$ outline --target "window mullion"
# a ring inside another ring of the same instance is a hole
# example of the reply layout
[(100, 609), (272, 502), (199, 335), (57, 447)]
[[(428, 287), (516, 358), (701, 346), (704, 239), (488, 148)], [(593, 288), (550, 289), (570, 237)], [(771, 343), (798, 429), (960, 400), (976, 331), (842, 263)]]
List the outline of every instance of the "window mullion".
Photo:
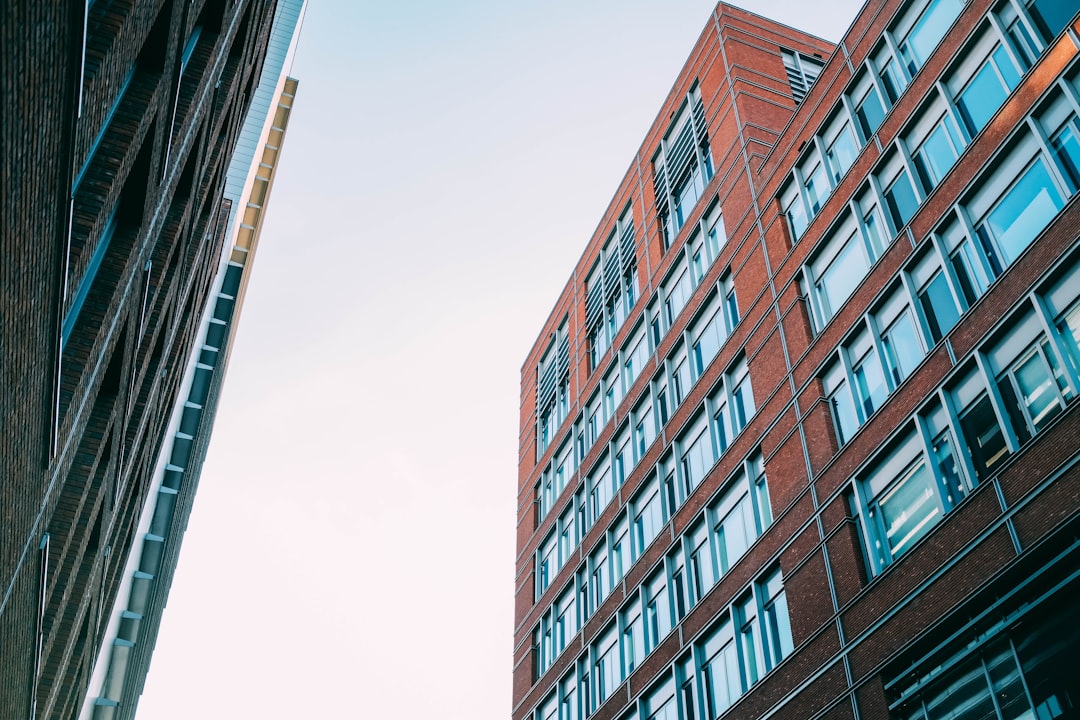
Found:
[(959, 498), (952, 504), (948, 500), (950, 494), (947, 481), (941, 474), (933, 452), (933, 437), (927, 424), (927, 420), (921, 415), (916, 415), (916, 429), (922, 443), (922, 452), (926, 462), (934, 478), (939, 500), (944, 509), (944, 513), (949, 513)]
[[(988, 285), (993, 283), (997, 279), (998, 275), (994, 270), (987, 255), (987, 251), (977, 233), (966, 208), (958, 203), (954, 208), (964, 232), (976, 250), (976, 258), (985, 277), (989, 280)], [(1000, 251), (994, 246), (995, 253)], [(994, 240), (990, 239), (991, 244), (994, 244)]]
[[(1050, 314), (1043, 297), (1033, 292), (1029, 297), (1036, 308), (1036, 315), (1054, 353), (1054, 358), (1062, 369), (1065, 378), (1071, 391), (1076, 395), (1080, 396), (1080, 380), (1069, 359), (1061, 337)], [(1058, 390), (1060, 396), (1060, 388)]]
[(839, 356), (841, 366), (843, 370), (848, 389), (848, 393), (855, 410), (860, 427), (866, 422), (867, 418), (865, 415), (861, 402), (856, 401), (858, 394), (858, 388), (856, 384), (847, 348), (845, 347), (840, 347), (837, 352)]
[(1049, 139), (1041, 123), (1035, 121), (1030, 115), (1026, 120), (1039, 148), (1034, 158), (1042, 158), (1046, 167), (1062, 198), (1067, 199), (1073, 194), (1066, 179), (1062, 175), (1058, 162), (1054, 160), (1055, 154), (1050, 145)]
[[(996, 13), (990, 12), (986, 17), (995, 34), (998, 36), (999, 42), (1016, 68), (1021, 69), (1021, 75), (1025, 74), (1030, 68), (1025, 69), (1026, 63), (1019, 58), (1011, 42)], [(993, 63), (999, 75), (1000, 77), (1000, 70), (996, 68), (996, 63)]]
[(1004, 409), (1005, 404), (997, 385), (996, 378), (992, 373), (987, 360), (983, 353), (979, 351), (974, 354), (977, 366), (985, 381), (987, 391), (996, 420), (1003, 431), (1010, 454), (1018, 451), (1020, 445), (1018, 437)]
[(882, 341), (878, 330), (876, 321), (868, 314), (863, 318), (871, 340), (871, 345), (878, 359), (879, 368), (884, 379), (888, 393), (885, 400), (882, 404), (886, 401), (889, 395), (896, 390), (896, 385), (891, 373), (886, 370), (887, 364), (887, 360), (884, 350)]
[(910, 84), (913, 76), (909, 73), (898, 45), (891, 31), (886, 31), (883, 35), (883, 39), (892, 56), (892, 61), (898, 69), (904, 80), (904, 88), (897, 88), (897, 103), (899, 101)]
[(915, 169), (910, 153), (904, 142), (898, 136), (894, 143), (897, 148), (903, 170), (907, 174), (909, 183), (914, 190), (918, 204), (913, 213), (917, 213), (919, 208), (926, 199), (928, 192), (922, 187), (922, 183), (918, 180), (919, 176)]

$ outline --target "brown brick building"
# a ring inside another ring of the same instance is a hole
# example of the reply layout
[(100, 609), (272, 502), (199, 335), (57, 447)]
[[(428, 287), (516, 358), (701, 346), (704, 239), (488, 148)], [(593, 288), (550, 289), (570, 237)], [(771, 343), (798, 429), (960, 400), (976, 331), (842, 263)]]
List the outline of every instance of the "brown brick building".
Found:
[(696, 720), (700, 718), (1080, 718), (1080, 632), (1070, 616), (1080, 601), (1080, 116), (1080, 24), (1075, 3), (1045, 0), (876, 0), (865, 5), (837, 46), (726, 4), (718, 4), (522, 368), (513, 706), (514, 720)]
[(0, 718), (133, 718), (204, 458), (238, 305), (295, 83), (280, 76), (302, 15), (303, 0), (97, 0), (87, 3), (4, 0), (0, 24), (3, 235), (0, 244), (0, 459)]

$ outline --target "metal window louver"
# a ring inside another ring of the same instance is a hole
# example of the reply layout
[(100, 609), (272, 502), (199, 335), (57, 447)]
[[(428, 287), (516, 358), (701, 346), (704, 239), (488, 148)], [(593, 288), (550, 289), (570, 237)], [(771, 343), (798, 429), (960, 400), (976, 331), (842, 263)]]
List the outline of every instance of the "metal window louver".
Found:
[(620, 288), (619, 283), (619, 278), (621, 271), (617, 248), (612, 248), (606, 255), (604, 262), (604, 293), (603, 298), (605, 301), (618, 294)]
[(692, 123), (686, 122), (668, 147), (666, 161), (669, 177), (674, 179), (676, 184), (688, 172), (696, 158), (694, 136)]
[(782, 55), (789, 84), (791, 88), (794, 101), (799, 104), (804, 100), (810, 88), (819, 74), (823, 64), (817, 60), (798, 53), (784, 50)]
[(658, 215), (663, 216), (667, 214), (668, 210), (668, 196), (666, 172), (664, 163), (658, 159), (654, 164), (654, 189), (656, 205)]
[(557, 347), (556, 362), (556, 373), (557, 385), (564, 385), (569, 375), (569, 339), (568, 334), (564, 331), (560, 333)]
[(636, 263), (634, 226), (631, 218), (623, 227), (622, 234), (620, 238), (620, 252), (622, 269), (626, 272)]
[(556, 363), (552, 357), (543, 363), (538, 373), (537, 400), (538, 413), (543, 416), (546, 410), (552, 406), (555, 400), (556, 378)]
[(694, 126), (695, 136), (699, 147), (707, 147), (708, 140), (705, 119), (705, 113), (702, 101), (700, 95), (695, 95), (692, 102), (692, 112), (691, 119)]
[(603, 304), (603, 284), (601, 278), (597, 277), (595, 281), (587, 287), (586, 296), (586, 329), (591, 333), (592, 329), (599, 323)]

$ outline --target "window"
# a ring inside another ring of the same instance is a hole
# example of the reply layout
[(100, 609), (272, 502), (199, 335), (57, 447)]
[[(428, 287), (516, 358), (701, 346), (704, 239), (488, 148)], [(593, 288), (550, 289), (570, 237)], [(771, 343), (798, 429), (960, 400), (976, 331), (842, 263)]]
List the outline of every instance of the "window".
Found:
[(591, 598), (588, 606), (590, 615), (600, 607), (612, 589), (612, 583), (608, 552), (606, 542), (601, 542), (590, 556), (588, 565), (590, 573), (589, 581), (591, 590)]
[(833, 119), (822, 135), (822, 139), (825, 146), (825, 158), (833, 185), (837, 185), (854, 162), (859, 152), (859, 145), (856, 139), (850, 122), (845, 112), (841, 111), (839, 115)]
[(782, 192), (780, 197), (782, 212), (789, 222), (793, 239), (799, 239), (809, 224), (809, 217), (799, 191), (798, 184), (792, 180)]
[(952, 70), (945, 83), (951, 93), (965, 128), (973, 138), (980, 131), (1002, 104), (1011, 91), (1019, 84), (1021, 72), (992, 25), (974, 42), (966, 48), (961, 62)]
[(926, 664), (905, 670), (885, 683), (890, 696), (890, 717), (896, 720), (935, 720), (939, 718), (984, 718), (988, 720), (1011, 720), (1017, 718), (1072, 718), (1077, 714), (1077, 700), (1073, 690), (1074, 674), (1065, 669), (1074, 667), (1071, 655), (1080, 639), (1074, 618), (1075, 588), (1064, 588), (1059, 602), (1037, 604), (1019, 611), (1023, 620), (980, 631), (978, 635), (966, 633), (959, 644), (951, 646), (952, 654), (935, 659), (932, 671)]
[[(878, 572), (908, 550), (932, 528), (952, 506), (945, 504), (949, 496), (940, 480), (928, 465), (920, 436), (910, 431), (881, 457), (875, 458), (870, 469), (864, 473), (861, 485), (867, 498), (869, 530), (872, 537), (870, 544), (873, 568)], [(942, 422), (941, 418), (935, 416), (934, 423)]]
[(594, 522), (612, 499), (614, 492), (614, 485), (609, 458), (605, 456), (598, 464), (591, 474), (587, 482), (590, 501), (589, 507), (590, 511), (590, 520)]
[(888, 392), (879, 356), (870, 336), (866, 331), (858, 335), (847, 350), (850, 358), (857, 399), (864, 418), (868, 418), (883, 404)]
[(839, 443), (844, 445), (883, 403), (886, 399), (921, 362), (926, 352), (921, 332), (912, 315), (907, 287), (901, 283), (895, 285), (882, 301), (865, 317), (862, 326), (856, 325), (852, 335), (839, 347), (837, 359), (827, 366), (822, 376), (823, 387), (832, 415)]
[(711, 427), (718, 456), (724, 453), (736, 435), (743, 429), (755, 410), (751, 385), (749, 379), (745, 359), (738, 359), (725, 375), (721, 384), (716, 387), (708, 402), (713, 420)]
[[(1003, 267), (1010, 265), (1035, 238), (1064, 205), (1064, 200), (1056, 187), (1042, 158), (1037, 158), (1023, 173), (1018, 180), (997, 199), (994, 204), (975, 224), (975, 230), (983, 246), (991, 258), (998, 257), (999, 266), (994, 269), (999, 273)], [(978, 207), (977, 200), (972, 203), (972, 208)]]
[(947, 273), (943, 268), (937, 252), (932, 249), (920, 257), (910, 268), (909, 276), (915, 289), (918, 305), (930, 336), (935, 343), (941, 340), (960, 318), (960, 311)]
[(673, 401), (675, 408), (686, 398), (693, 384), (689, 360), (684, 346), (681, 342), (669, 358), (667, 364), (670, 374), (670, 386), (673, 392)]
[(676, 622), (681, 621), (689, 610), (691, 605), (684, 553), (678, 545), (670, 552), (666, 559), (672, 604), (672, 608)]
[(640, 600), (635, 599), (621, 612), (622, 626), (622, 641), (624, 664), (624, 675), (628, 677), (646, 656), (645, 635)]
[(665, 638), (672, 628), (671, 608), (668, 591), (666, 574), (663, 567), (644, 584), (646, 635), (646, 642), (650, 652)]
[(620, 377), (618, 365), (614, 365), (605, 377), (603, 383), (603, 422), (606, 423), (615, 417), (616, 410), (621, 402), (623, 395), (623, 386)]
[(643, 326), (637, 328), (627, 343), (627, 348), (623, 353), (623, 370), (621, 374), (624, 385), (624, 391), (628, 392), (647, 364), (650, 354), (649, 348)]
[(684, 540), (690, 576), (690, 593), (691, 605), (696, 605), (715, 584), (717, 575), (713, 562), (713, 555), (710, 545), (710, 534), (708, 524), (702, 519), (691, 529), (687, 532)]
[(803, 177), (805, 195), (811, 217), (816, 216), (830, 193), (832, 188), (824, 165), (815, 151), (804, 164)]
[(869, 271), (871, 260), (864, 244), (857, 235), (857, 225), (850, 216), (837, 227), (809, 265), (819, 317), (819, 327), (823, 327), (836, 313)]
[(658, 534), (665, 520), (658, 479), (654, 476), (638, 493), (631, 502), (631, 510), (633, 514), (633, 534), (635, 550), (635, 557), (640, 557), (651, 542)]
[(665, 328), (671, 328), (683, 308), (686, 304), (693, 290), (690, 277), (684, 263), (679, 263), (674, 269), (662, 286), (661, 291), (663, 299), (664, 319)]
[(1052, 157), (1064, 179), (1067, 192), (1071, 194), (1076, 192), (1080, 184), (1080, 122), (1078, 115), (1080, 108), (1073, 90), (1068, 93), (1058, 93), (1051, 98), (1039, 112), (1038, 123), (1048, 138)]
[(787, 603), (779, 566), (758, 582), (758, 592), (762, 607), (764, 639), (771, 665), (775, 665), (794, 650)]
[(537, 552), (537, 569), (536, 576), (537, 582), (536, 597), (539, 598), (551, 583), (558, 569), (557, 564), (557, 538), (553, 532), (542, 544)]
[(727, 299), (735, 297), (729, 276), (720, 281), (716, 291), (706, 302), (694, 322), (690, 325), (691, 347), (694, 376), (699, 377), (703, 374), (726, 340), (738, 319), (730, 315), (734, 301)]
[(643, 701), (644, 720), (679, 720), (674, 682), (669, 672), (665, 680), (649, 692)]
[(580, 491), (574, 498), (560, 517), (558, 522), (559, 540), (558, 558), (560, 566), (564, 565), (572, 559), (573, 552), (576, 548), (580, 540), (577, 520)]
[(972, 368), (952, 392), (952, 400), (957, 408), (961, 433), (970, 454), (976, 478), (981, 482), (1011, 453), (991, 400), (986, 390), (985, 381), (977, 368)]
[(836, 361), (823, 376), (823, 384), (827, 402), (831, 413), (839, 444), (844, 445), (851, 439), (861, 424), (858, 414), (856, 410), (850, 384), (842, 361)]
[(709, 508), (708, 514), (711, 518), (715, 556), (719, 575), (726, 574), (743, 555), (771, 522), (771, 511), (760, 456), (748, 461), (730, 481), (727, 488)]
[(903, 286), (898, 286), (887, 301), (880, 306), (873, 315), (874, 326), (879, 329), (886, 371), (894, 389), (919, 365), (926, 353), (921, 334), (913, 317), (908, 301), (907, 292)]
[(712, 446), (712, 442), (709, 436), (707, 422), (705, 417), (700, 417), (678, 442), (681, 454), (680, 467), (684, 477), (686, 486), (690, 490), (700, 484), (715, 462), (715, 457)]
[(745, 690), (740, 676), (738, 652), (734, 640), (734, 635), (731, 622), (726, 613), (717, 627), (707, 635), (702, 644), (703, 654), (702, 671), (703, 694), (708, 718), (715, 718), (732, 706)]
[(613, 481), (616, 488), (621, 487), (635, 466), (631, 442), (632, 438), (629, 425), (624, 425), (614, 441), (614, 461), (613, 466), (614, 476)]
[(552, 634), (549, 615), (545, 614), (534, 633), (534, 646), (535, 666), (537, 677), (545, 672), (550, 666), (553, 660)]
[(822, 60), (793, 50), (781, 49), (781, 53), (792, 95), (796, 104), (800, 104), (804, 99), (810, 88), (818, 76), (824, 64)]
[(872, 56), (872, 66), (876, 68), (890, 105), (898, 99), (903, 90), (929, 57), (964, 7), (964, 0), (930, 0), (930, 2), (918, 2), (911, 4), (898, 19)]
[(1049, 421), (1063, 410), (1074, 395), (1073, 382), (1068, 378), (1060, 344), (1053, 343), (1043, 330), (1043, 324), (1032, 308), (1015, 319), (1003, 332), (1003, 336), (986, 352), (988, 370), (995, 373), (999, 393), (1019, 443), (1024, 443), (1044, 428)]
[(560, 597), (555, 606), (555, 654), (556, 658), (568, 645), (570, 640), (575, 636), (579, 628), (577, 615), (576, 594), (572, 586)]
[[(955, 287), (967, 307), (972, 305), (998, 276), (1019, 257), (1064, 206), (1066, 199), (1074, 190), (1069, 177), (1069, 162), (1055, 156), (1052, 146), (1044, 144), (1039, 133), (1029, 132), (1031, 120), (1000, 156), (988, 164), (990, 170), (974, 184), (973, 189), (934, 232), (943, 254), (948, 257), (952, 276), (939, 280), (936, 288), (928, 288), (924, 306), (936, 297), (942, 299), (935, 307), (947, 308), (944, 292), (955, 276)], [(1063, 129), (1069, 129), (1074, 101), (1063, 94), (1044, 105), (1037, 119), (1043, 126), (1043, 131), (1052, 130), (1064, 122)], [(952, 323), (946, 322), (934, 332), (943, 334)], [(944, 318), (951, 321), (951, 313), (945, 311)]]
[(906, 71), (894, 55), (892, 47), (887, 41), (883, 41), (871, 58), (871, 64), (875, 69), (887, 102), (890, 107), (896, 102), (907, 85), (908, 81)]
[(713, 174), (713, 169), (705, 120), (705, 115), (699, 86), (695, 85), (688, 94), (653, 160), (654, 188), (658, 218), (665, 250), (671, 246), (678, 232), (689, 216)]
[(586, 333), (588, 340), (590, 369), (595, 369), (618, 332), (637, 299), (636, 241), (632, 210), (627, 208), (617, 222), (616, 226), (601, 252), (596, 266), (587, 278), (585, 287), (586, 319)]
[(631, 564), (631, 556), (629, 524), (626, 514), (609, 531), (609, 538), (612, 579), (614, 583), (621, 581)]
[(793, 645), (789, 622), (786, 598), (779, 566), (754, 583), (752, 591), (743, 596), (733, 607), (744, 686), (749, 687), (775, 666), (792, 651)]
[(593, 654), (594, 660), (593, 673), (597, 707), (602, 704), (622, 681), (617, 640), (616, 628), (612, 627), (606, 632), (593, 644)]
[(952, 114), (942, 97), (934, 92), (932, 99), (909, 128), (903, 140), (910, 151), (917, 176), (924, 191), (929, 192), (942, 180), (963, 151), (966, 143)]
[(909, 18), (903, 16), (894, 31), (898, 41), (897, 43), (906, 68), (910, 76), (914, 76), (944, 36), (946, 32), (963, 8), (964, 0), (932, 0), (921, 14), (914, 21), (909, 31), (900, 36)]
[(851, 86), (848, 95), (855, 119), (860, 132), (863, 144), (868, 142), (880, 125), (885, 115), (886, 107), (882, 102), (880, 92), (876, 84), (876, 78), (872, 72), (864, 72)]
[(566, 418), (569, 405), (570, 365), (570, 343), (566, 320), (556, 331), (550, 347), (537, 366), (537, 455), (538, 459), (551, 444), (557, 430)]
[(646, 395), (632, 413), (634, 428), (634, 445), (636, 461), (640, 461), (645, 454), (655, 438), (657, 430), (651, 395)]
[(894, 235), (898, 233), (905, 226), (919, 206), (920, 198), (916, 192), (903, 159), (899, 153), (895, 153), (880, 166), (876, 174), (876, 179), (882, 190), (882, 194)]

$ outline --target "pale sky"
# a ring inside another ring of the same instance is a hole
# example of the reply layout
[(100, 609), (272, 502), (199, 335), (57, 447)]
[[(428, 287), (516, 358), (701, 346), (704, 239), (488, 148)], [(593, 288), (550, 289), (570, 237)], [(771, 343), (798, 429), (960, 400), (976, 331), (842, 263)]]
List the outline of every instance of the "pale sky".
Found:
[[(206, 462), (138, 715), (141, 720), (207, 718), (510, 719), (519, 389), (522, 363), (715, 5), (711, 0), (310, 0), (292, 73), (300, 83)], [(839, 39), (861, 5), (853, 1), (744, 0), (745, 8), (832, 40)]]

